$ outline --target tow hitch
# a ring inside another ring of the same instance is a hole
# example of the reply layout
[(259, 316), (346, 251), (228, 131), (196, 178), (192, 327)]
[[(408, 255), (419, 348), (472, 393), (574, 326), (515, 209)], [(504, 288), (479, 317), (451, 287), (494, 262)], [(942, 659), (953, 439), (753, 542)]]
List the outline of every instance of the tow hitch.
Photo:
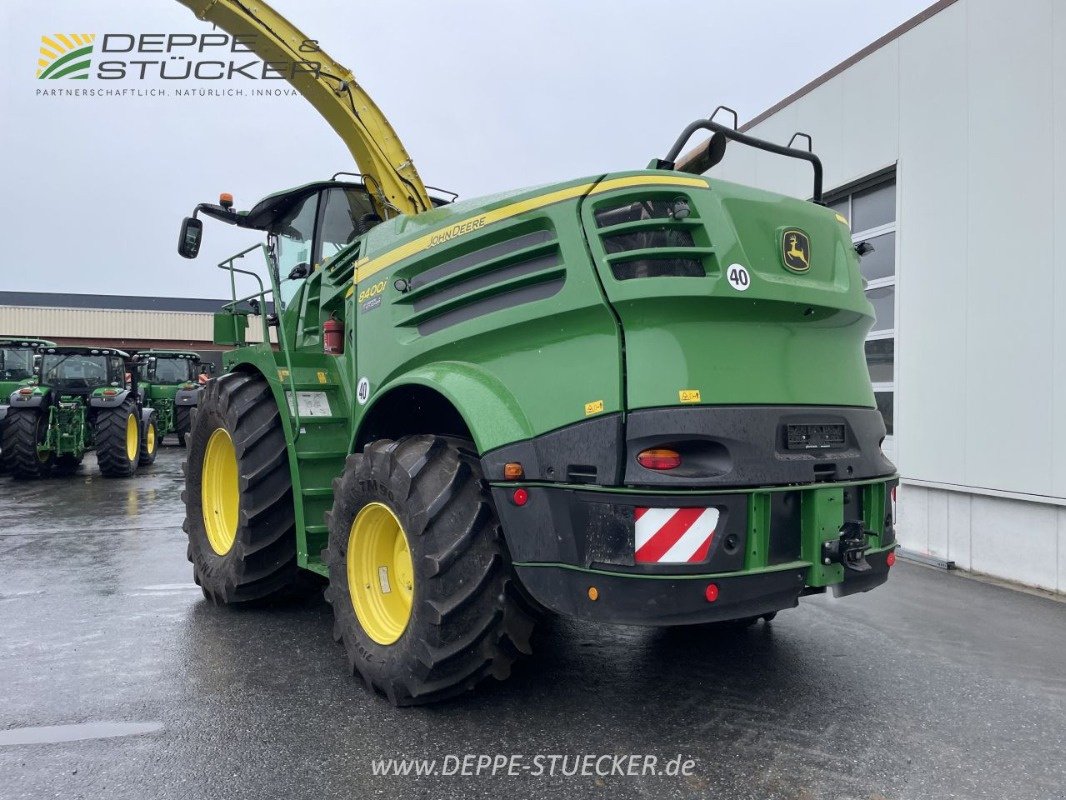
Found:
[(858, 572), (868, 572), (871, 568), (865, 557), (868, 533), (864, 530), (861, 521), (845, 521), (840, 530), (840, 537), (836, 540), (824, 542), (822, 546), (823, 561), (825, 564), (836, 563), (842, 564), (846, 569)]

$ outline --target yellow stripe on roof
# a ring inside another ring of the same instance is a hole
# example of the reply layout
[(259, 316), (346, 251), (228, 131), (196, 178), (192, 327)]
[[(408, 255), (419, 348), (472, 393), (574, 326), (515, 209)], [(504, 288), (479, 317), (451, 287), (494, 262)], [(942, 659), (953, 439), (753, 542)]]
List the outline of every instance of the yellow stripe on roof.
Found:
[(594, 195), (615, 190), (649, 185), (682, 186), (693, 188), (707, 188), (708, 184), (705, 179), (690, 177), (671, 177), (652, 175), (644, 175), (609, 179), (598, 183), (587, 183), (565, 188), (523, 200), (461, 220), (430, 232), (373, 258), (365, 258), (356, 263), (352, 289), (345, 296), (350, 296), (354, 290), (354, 285), (395, 264), (441, 242), (435, 240), (448, 230), (472, 226), (471, 230), (480, 230), (485, 226), (556, 203), (589, 194)]

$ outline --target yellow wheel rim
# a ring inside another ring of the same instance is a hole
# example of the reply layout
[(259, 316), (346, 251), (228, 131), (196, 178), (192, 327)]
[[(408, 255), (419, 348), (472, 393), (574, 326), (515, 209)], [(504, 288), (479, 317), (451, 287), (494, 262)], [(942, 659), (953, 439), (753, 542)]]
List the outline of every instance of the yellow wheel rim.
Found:
[(360, 624), (369, 637), (380, 645), (390, 645), (397, 641), (404, 632), (410, 620), (414, 591), (414, 569), (407, 538), (401, 524), (394, 513), (384, 504), (373, 502), (361, 509), (351, 525), (346, 562), (349, 591), (355, 613)]
[(138, 458), (139, 448), (139, 437), (138, 422), (135, 415), (131, 414), (127, 419), (126, 432), (126, 449), (128, 460), (133, 461)]
[(149, 423), (146, 438), (146, 449), (149, 456), (155, 452), (156, 444), (156, 429), (154, 423)]
[(212, 432), (208, 440), (202, 464), (201, 493), (203, 521), (209, 544), (217, 555), (223, 556), (230, 551), (235, 541), (238, 524), (239, 504), (238, 470), (235, 449), (229, 433), (225, 429), (219, 428)]

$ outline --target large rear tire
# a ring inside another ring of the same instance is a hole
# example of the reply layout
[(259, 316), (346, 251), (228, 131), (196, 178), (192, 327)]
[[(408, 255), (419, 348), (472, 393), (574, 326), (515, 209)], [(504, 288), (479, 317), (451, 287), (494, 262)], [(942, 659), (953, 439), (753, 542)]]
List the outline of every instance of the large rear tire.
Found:
[(191, 415), (192, 407), (188, 406), (176, 406), (174, 414), (175, 426), (175, 433), (181, 447), (187, 447), (187, 435), (191, 429)]
[(47, 409), (10, 409), (4, 423), (2, 446), (5, 460), (14, 478), (23, 480), (46, 477), (51, 470), (54, 459), (51, 453), (41, 457), (37, 445), (46, 441), (48, 422)]
[(232, 372), (208, 383), (192, 423), (186, 467), (186, 487), (181, 496), (187, 508), (183, 527), (189, 539), (188, 556), (194, 567), (194, 580), (201, 586), (206, 598), (219, 606), (270, 600), (292, 595), (302, 584), (296, 553), (295, 514), (285, 435), (280, 413), (267, 381), (259, 375)]
[(436, 436), (414, 436), (395, 441), (381, 440), (370, 443), (361, 454), (349, 456), (342, 477), (334, 481), (334, 505), (328, 515), (329, 545), (326, 555), (330, 578), (327, 596), (335, 616), (334, 636), (345, 645), (351, 671), (398, 706), (435, 702), (465, 692), (488, 676), (505, 680), (516, 660), (529, 652), (534, 621), (517, 599), (511, 565), (494, 508), (472, 443)]
[(128, 399), (117, 407), (99, 409), (96, 414), (94, 444), (99, 468), (102, 475), (108, 478), (130, 477), (135, 473), (138, 463), (141, 446), (141, 425), (136, 404), (132, 399)]
[(155, 461), (158, 449), (159, 436), (158, 435), (158, 419), (157, 414), (154, 410), (150, 415), (147, 421), (143, 422), (138, 463), (139, 466), (146, 466), (151, 465)]

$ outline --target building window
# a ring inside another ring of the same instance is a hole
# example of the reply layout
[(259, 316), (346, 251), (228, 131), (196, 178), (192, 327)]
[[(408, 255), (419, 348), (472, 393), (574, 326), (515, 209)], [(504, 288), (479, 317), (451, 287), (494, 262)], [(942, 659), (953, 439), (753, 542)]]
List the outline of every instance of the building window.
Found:
[(896, 183), (894, 171), (882, 173), (827, 195), (827, 205), (848, 219), (851, 226), (853, 243), (866, 241), (875, 248), (861, 259), (861, 269), (866, 287), (866, 294), (874, 308), (876, 320), (865, 344), (867, 362), (878, 408), (883, 415), (888, 432), (887, 449), (893, 451), (894, 425), (896, 308)]

